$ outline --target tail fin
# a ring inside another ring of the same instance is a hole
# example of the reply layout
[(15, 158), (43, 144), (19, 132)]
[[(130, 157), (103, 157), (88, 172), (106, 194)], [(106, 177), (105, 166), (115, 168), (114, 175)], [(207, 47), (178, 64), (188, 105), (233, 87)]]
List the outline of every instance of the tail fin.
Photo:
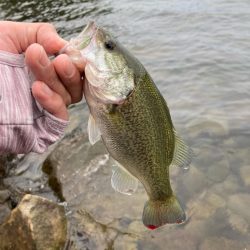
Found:
[(144, 207), (143, 216), (142, 220), (145, 226), (153, 230), (165, 224), (172, 224), (176, 223), (178, 224), (183, 223), (186, 219), (186, 215), (175, 196), (170, 196), (167, 200), (163, 201), (155, 201), (151, 200), (147, 201)]

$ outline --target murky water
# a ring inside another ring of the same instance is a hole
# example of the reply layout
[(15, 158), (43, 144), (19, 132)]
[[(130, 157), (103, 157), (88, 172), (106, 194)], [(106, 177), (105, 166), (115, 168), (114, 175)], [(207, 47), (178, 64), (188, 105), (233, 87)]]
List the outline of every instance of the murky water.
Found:
[[(178, 169), (172, 169), (172, 183), (190, 218), (187, 224), (180, 226), (166, 226), (152, 233), (145, 230), (141, 225), (140, 217), (146, 197), (143, 187), (131, 198), (113, 192), (109, 184), (110, 174), (110, 165), (105, 151), (100, 144), (92, 149), (86, 141), (86, 134), (78, 132), (83, 136), (67, 137), (51, 158), (57, 164), (64, 197), (68, 203), (71, 214), (84, 209), (100, 223), (92, 228), (96, 234), (85, 226), (92, 222), (88, 216), (79, 214), (71, 218), (73, 231), (74, 250), (88, 244), (94, 249), (104, 249), (111, 245), (117, 249), (250, 249), (250, 126), (249, 122), (250, 118), (250, 2), (246, 0), (235, 1), (223, 0), (176, 0), (166, 1), (162, 0), (152, 1), (112, 0), (72, 1), (15, 1), (0, 1), (0, 18), (18, 21), (46, 21), (53, 22), (62, 36), (68, 38), (77, 34), (89, 19), (95, 20), (112, 31), (126, 47), (136, 55), (147, 68), (168, 103), (176, 129), (195, 151), (196, 156), (189, 171), (185, 172)], [(29, 190), (50, 196), (50, 192), (40, 188), (49, 180), (41, 176), (39, 161), (43, 161), (48, 155), (27, 157), (21, 162), (17, 176), (9, 178), (6, 182), (17, 180), (16, 185), (23, 190)], [(72, 113), (72, 127), (85, 131), (87, 116), (87, 110), (78, 106)], [(101, 225), (107, 225), (105, 231)], [(92, 240), (86, 241), (87, 235)], [(80, 224), (81, 218), (86, 219)], [(68, 153), (63, 156), (62, 151)]]

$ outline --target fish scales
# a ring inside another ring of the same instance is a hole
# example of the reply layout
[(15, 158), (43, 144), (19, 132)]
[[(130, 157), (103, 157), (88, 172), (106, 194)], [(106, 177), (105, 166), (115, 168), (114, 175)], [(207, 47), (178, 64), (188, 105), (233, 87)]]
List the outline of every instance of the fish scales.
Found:
[(152, 80), (146, 72), (145, 75), (140, 81), (131, 95), (122, 106), (118, 106), (111, 112), (100, 104), (99, 108), (97, 101), (95, 108), (92, 112), (97, 119), (102, 131), (102, 137), (107, 148), (113, 158), (117, 160), (140, 180), (146, 186), (152, 187), (147, 190), (152, 199), (163, 199), (172, 193), (169, 181), (169, 174), (168, 167), (172, 160), (174, 148), (174, 136), (172, 130), (172, 122), (165, 102), (158, 92), (156, 88), (152, 86)]

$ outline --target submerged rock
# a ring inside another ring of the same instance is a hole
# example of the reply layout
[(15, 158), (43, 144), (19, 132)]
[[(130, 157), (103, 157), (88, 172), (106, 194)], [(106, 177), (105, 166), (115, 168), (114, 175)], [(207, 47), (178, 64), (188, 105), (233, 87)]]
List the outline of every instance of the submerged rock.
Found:
[(243, 218), (239, 215), (234, 213), (231, 211), (228, 212), (229, 216), (229, 222), (231, 226), (234, 229), (232, 230), (236, 230), (241, 233), (244, 234), (250, 233), (249, 227), (249, 223)]
[(204, 240), (204, 241), (199, 248), (201, 250), (220, 250), (224, 249), (228, 250), (243, 249), (247, 249), (245, 245), (243, 243), (222, 237), (211, 237)]
[(246, 187), (250, 187), (250, 166), (248, 165), (241, 167), (240, 172), (241, 179), (242, 179)]
[(186, 195), (188, 199), (194, 197), (194, 193), (196, 195), (202, 192), (203, 192), (204, 188), (208, 186), (209, 184), (209, 183), (206, 177), (202, 171), (198, 168), (194, 166), (192, 166), (182, 179), (179, 181), (178, 186), (179, 188), (182, 187), (182, 193)]
[[(237, 152), (234, 141), (224, 147), (215, 147), (210, 138), (218, 136), (217, 141), (222, 146), (222, 138), (227, 134), (214, 124), (210, 134), (209, 126), (197, 141), (196, 148), (197, 154), (189, 171), (176, 168), (170, 170), (173, 189), (184, 206), (188, 219), (186, 223), (181, 225), (167, 225), (154, 231), (150, 231), (145, 228), (141, 220), (144, 203), (148, 199), (144, 189), (141, 184), (133, 196), (127, 196), (116, 192), (111, 188), (110, 180), (112, 173), (112, 162), (101, 141), (91, 147), (86, 130), (89, 112), (85, 104), (80, 104), (69, 110), (71, 114), (70, 124), (63, 139), (42, 155), (30, 154), (18, 159), (13, 168), (13, 159), (6, 158), (2, 162), (6, 163), (6, 159), (9, 167), (2, 172), (4, 179), (0, 180), (0, 189), (8, 189), (10, 193), (10, 199), (7, 191), (0, 193), (0, 222), (4, 223), (0, 228), (0, 247), (7, 249), (59, 249), (64, 244), (66, 237), (66, 220), (63, 212), (63, 208), (51, 202), (53, 209), (59, 209), (58, 215), (52, 214), (48, 208), (44, 209), (29, 205), (25, 213), (23, 201), (12, 212), (7, 221), (3, 222), (11, 211), (19, 202), (24, 193), (38, 194), (56, 202), (64, 200), (67, 211), (68, 229), (69, 238), (64, 249), (71, 250), (94, 249), (100, 250), (107, 249), (169, 249), (173, 250), (192, 249), (213, 249), (232, 249), (232, 247), (246, 247), (250, 235), (248, 207), (250, 198), (247, 193), (248, 183), (248, 167), (240, 167), (232, 173), (232, 168), (249, 153), (241, 148), (238, 154), (231, 152)], [(57, 226), (50, 228), (52, 221), (58, 216)], [(37, 216), (37, 221), (32, 221), (34, 212)], [(247, 161), (239, 166), (250, 166)], [(47, 244), (58, 244), (53, 248)], [(34, 238), (35, 234), (44, 238)], [(53, 238), (54, 233), (57, 233), (57, 238)], [(1, 178), (1, 160), (0, 162), (0, 176)], [(38, 248), (37, 241), (42, 247)]]
[(123, 236), (118, 236), (115, 241), (114, 244), (114, 249), (125, 250), (137, 250), (138, 248), (138, 243), (136, 238), (133, 238), (127, 235), (121, 235)]
[(222, 137), (228, 134), (229, 132), (229, 130), (227, 122), (225, 121), (219, 120), (221, 121), (215, 121), (208, 118), (199, 118), (201, 119), (193, 120), (188, 124), (188, 132), (187, 132), (190, 137), (208, 137), (215, 138)]
[(227, 161), (225, 157), (223, 157), (217, 162), (209, 167), (207, 173), (207, 177), (214, 182), (221, 182), (225, 180), (229, 174), (230, 173), (229, 168), (228, 162)]
[(250, 215), (249, 211), (250, 203), (250, 196), (249, 194), (237, 193), (239, 194), (231, 195), (228, 201), (228, 208), (233, 212), (236, 214), (237, 214), (244, 220), (248, 222), (249, 225), (250, 221)]
[(0, 239), (1, 245), (0, 249), (10, 249), (27, 250), (31, 249), (42, 250), (62, 249), (65, 245), (67, 234), (67, 223), (63, 207), (56, 204), (47, 199), (37, 196), (26, 194), (17, 207), (12, 212), (9, 217), (0, 227)]
[(116, 227), (112, 225), (112, 223), (108, 224), (104, 224), (93, 217), (94, 216), (82, 209), (83, 210), (79, 210), (73, 215), (72, 222), (75, 221), (77, 224), (74, 231), (72, 232), (71, 239), (72, 243), (71, 244), (71, 248), (76, 249), (95, 249), (99, 250), (108, 249), (136, 249), (137, 240), (138, 236), (137, 235), (124, 230), (124, 231), (120, 230)]

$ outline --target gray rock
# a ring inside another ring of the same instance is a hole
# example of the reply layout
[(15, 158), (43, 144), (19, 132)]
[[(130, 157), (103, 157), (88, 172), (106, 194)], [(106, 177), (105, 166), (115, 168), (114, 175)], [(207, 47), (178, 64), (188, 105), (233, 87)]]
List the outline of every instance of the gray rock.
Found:
[(0, 235), (1, 249), (12, 249), (27, 250), (31, 249), (42, 250), (49, 250), (62, 249), (65, 245), (67, 234), (67, 224), (64, 212), (64, 208), (44, 198), (37, 196), (26, 194), (17, 207), (12, 212), (8, 219), (0, 227)]
[(7, 190), (0, 190), (0, 203), (4, 203), (10, 196), (10, 192)]
[(2, 224), (9, 215), (11, 211), (7, 204), (6, 203), (4, 204), (0, 204), (0, 225)]

